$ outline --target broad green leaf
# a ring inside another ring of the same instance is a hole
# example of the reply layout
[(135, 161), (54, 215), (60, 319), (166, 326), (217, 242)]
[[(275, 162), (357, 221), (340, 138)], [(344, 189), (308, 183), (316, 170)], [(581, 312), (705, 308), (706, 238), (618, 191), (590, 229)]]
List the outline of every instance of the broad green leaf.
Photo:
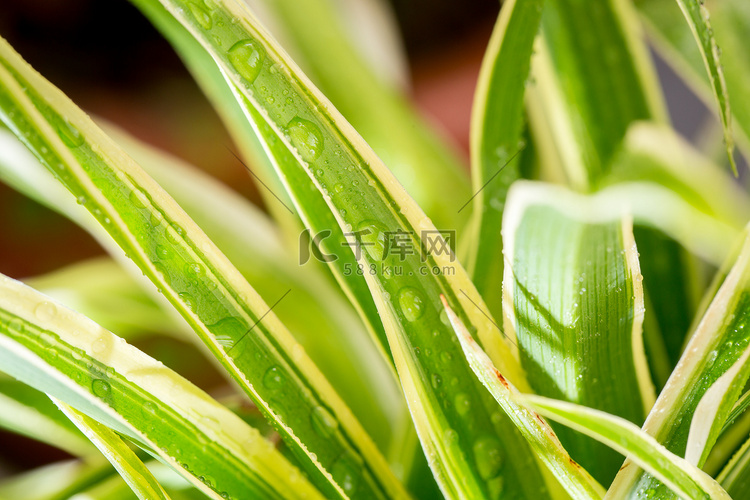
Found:
[[(40, 160), (101, 224), (112, 238), (164, 295), (196, 332), (214, 355), (276, 427), (316, 485), (332, 496), (346, 496), (341, 483), (351, 492), (359, 490), (377, 495), (403, 495), (401, 488), (374, 444), (348, 409), (306, 354), (256, 292), (200, 229), (150, 177), (59, 91), (28, 67), (3, 41), (0, 45), (0, 102), (1, 118)], [(293, 290), (277, 298), (276, 304)]]
[(172, 467), (211, 498), (220, 499), (224, 494), (236, 498), (249, 494), (272, 498), (320, 497), (316, 490), (258, 432), (183, 378), (81, 315), (65, 308), (17, 281), (0, 276), (0, 362), (6, 372), (39, 390), (47, 393), (133, 440)]
[[(315, 189), (322, 193), (337, 227), (349, 234), (351, 245), (386, 327), (388, 342), (423, 446), (442, 490), (448, 497), (499, 495), (502, 482), (503, 494), (537, 496), (546, 489), (530, 449), (511, 421), (496, 410), (496, 404), (473, 376), (447, 324), (441, 321), (440, 295), (444, 293), (461, 320), (477, 330), (477, 335), (495, 358), (495, 362), (518, 386), (524, 383), (515, 360), (484, 312), (485, 308), (463, 269), (457, 263), (433, 225), (369, 148), (325, 98), (307, 80), (245, 8), (233, 2), (218, 2), (210, 14), (214, 23), (207, 29), (191, 15), (181, 1), (164, 3), (214, 57), (272, 153), (278, 154), (276, 166), (295, 190)], [(291, 193), (302, 218), (318, 216), (315, 207)], [(402, 257), (386, 240), (398, 232), (403, 247), (409, 244)], [(437, 249), (427, 245), (425, 233), (432, 237)]]
[[(353, 43), (346, 30), (365, 30), (367, 25), (363, 23), (353, 24), (353, 20), (344, 18), (346, 11), (368, 3), (363, 1), (317, 0), (275, 0), (265, 2), (274, 13), (293, 44), (295, 60), (302, 64), (305, 73), (358, 131), (388, 167), (410, 195), (433, 221), (437, 228), (461, 230), (468, 219), (470, 208), (459, 212), (459, 208), (471, 197), (471, 190), (465, 170), (455, 151), (448, 146), (449, 141), (432, 131), (403, 94), (382, 83), (381, 70), (367, 62)], [(382, 42), (373, 40), (370, 45), (376, 47)]]
[(709, 12), (704, 0), (676, 0), (680, 7), (699, 47), (719, 109), (719, 114), (724, 130), (724, 139), (730, 164), (736, 176), (737, 170), (733, 154), (734, 144), (731, 123), (731, 113), (727, 88), (720, 62), (720, 51), (713, 34), (709, 19)]
[[(750, 200), (745, 192), (725, 170), (710, 162), (668, 127), (637, 122), (628, 131), (621, 151), (615, 158), (611, 173), (602, 182), (602, 186), (631, 181), (647, 181), (661, 185), (677, 194), (695, 208), (722, 221), (739, 233), (750, 217)], [(642, 228), (636, 228), (635, 235), (640, 250), (647, 300), (645, 330), (647, 336), (652, 333), (663, 337), (669, 370), (676, 365), (698, 303), (705, 287), (700, 272), (701, 268), (688, 253), (662, 234)], [(719, 266), (727, 256), (718, 253), (711, 263)], [(656, 321), (658, 332), (649, 332), (649, 316)], [(732, 245), (724, 243), (727, 250)]]
[(532, 128), (546, 163), (560, 164), (569, 184), (580, 190), (586, 190), (608, 171), (611, 158), (618, 148), (630, 124), (637, 120), (666, 121), (666, 114), (647, 48), (642, 40), (637, 19), (629, 2), (624, 0), (609, 0), (594, 2), (582, 2), (571, 0), (547, 0), (542, 18), (542, 32), (532, 64), (533, 83), (527, 91)]
[[(747, 33), (750, 29), (750, 6), (742, 0), (710, 0), (705, 3), (711, 15), (711, 23), (714, 37), (721, 49), (721, 66), (728, 94), (733, 97), (731, 110), (733, 119), (732, 124), (735, 131), (739, 132), (740, 145), (747, 146), (750, 135), (750, 102), (747, 98), (747, 81), (750, 74), (750, 61), (746, 48)], [(702, 50), (703, 43), (697, 45), (693, 31), (688, 23), (680, 22), (681, 15), (679, 5), (673, 0), (640, 0), (635, 2), (644, 20), (655, 49), (662, 55), (664, 60), (676, 70), (706, 103), (710, 108), (715, 109), (716, 98), (715, 89), (707, 72)]]
[[(249, 149), (261, 149), (271, 171), (275, 169), (273, 162), (297, 165), (297, 160), (285, 148), (271, 129), (264, 127), (260, 118), (256, 121), (246, 119), (248, 115), (252, 116), (256, 111), (240, 98), (236, 98), (236, 89), (225, 81), (223, 72), (209, 53), (205, 51), (197, 39), (184, 27), (156, 0), (133, 0), (134, 4), (154, 23), (171, 42), (222, 116), (236, 142), (241, 146), (249, 144), (256, 145)], [(318, 191), (307, 186), (306, 174), (301, 170), (294, 175), (288, 171), (283, 175), (269, 171), (265, 176), (280, 179), (279, 186), (283, 182), (284, 188), (271, 187), (290, 207), (287, 192), (296, 199), (304, 201), (307, 211), (301, 214), (310, 233), (305, 237), (299, 234), (299, 228), (293, 224), (295, 242), (299, 240), (300, 254), (309, 258), (313, 244), (325, 255), (335, 256), (331, 268), (337, 281), (363, 319), (385, 358), (392, 362), (384, 330), (373, 299), (367, 290), (365, 279), (356, 273), (357, 263), (347, 246), (347, 240), (332, 214), (328, 210), (322, 195)], [(270, 99), (278, 106), (292, 97), (283, 95), (272, 95)], [(211, 19), (207, 26), (218, 29), (217, 20)], [(260, 145), (259, 138), (266, 137), (266, 144)], [(201, 8), (196, 12), (200, 18), (205, 11)], [(268, 203), (270, 208), (276, 205), (276, 200)], [(199, 29), (205, 29), (198, 22)]]
[[(697, 466), (703, 465), (725, 422), (739, 396), (750, 373), (750, 364), (744, 362), (750, 355), (750, 336), (746, 327), (750, 322), (747, 291), (750, 286), (750, 236), (745, 232), (739, 254), (726, 275), (720, 272), (715, 295), (709, 293), (713, 298), (691, 336), (683, 355), (644, 424), (643, 429), (672, 452), (681, 455)], [(664, 487), (658, 480), (634, 466), (626, 464), (612, 485), (613, 491), (635, 498), (643, 497), (642, 492), (652, 490), (661, 492)]]
[(445, 302), (446, 311), (464, 352), (474, 373), (502, 407), (506, 410), (533, 448), (542, 462), (547, 466), (570, 496), (577, 499), (592, 498), (602, 498), (605, 491), (586, 471), (571, 458), (550, 426), (537, 414), (525, 408), (514, 406), (516, 396), (521, 393), (495, 368), (491, 361), (473, 339), (467, 329)]
[[(505, 330), (517, 345), (530, 385), (536, 393), (602, 410), (638, 424), (642, 423), (655, 398), (644, 353), (642, 331), (644, 303), (639, 262), (627, 205), (616, 203), (617, 197), (614, 192), (588, 197), (576, 194), (561, 187), (519, 180), (511, 189), (503, 222), (504, 257), (507, 261), (504, 280)], [(610, 484), (621, 463), (621, 457), (599, 443), (564, 428), (559, 428), (560, 439), (573, 458), (603, 484)]]
[(54, 403), (91, 441), (102, 453), (113, 466), (140, 500), (166, 500), (170, 498), (131, 448), (113, 431), (90, 417), (77, 411), (59, 400), (52, 398)]
[(493, 314), (500, 317), (502, 309), (502, 289), (503, 259), (497, 257), (502, 254), (502, 240), (499, 230), (508, 189), (513, 181), (520, 177), (520, 150), (525, 147), (522, 137), (524, 122), (523, 98), (530, 67), (533, 45), (540, 23), (543, 0), (504, 2), (486, 52), (479, 78), (472, 115), (471, 143), (474, 219), (474, 236), (466, 267), (474, 283)]
[(75, 456), (89, 456), (96, 451), (91, 444), (50, 401), (47, 396), (15, 380), (0, 375), (0, 428), (37, 440), (66, 451)]
[[(693, 464), (669, 451), (651, 436), (630, 422), (607, 413), (571, 403), (533, 395), (524, 395), (517, 398), (531, 408), (547, 417), (596, 439), (629, 458), (633, 462), (644, 468), (661, 479), (676, 495), (694, 500), (703, 499), (731, 499), (715, 480), (706, 474)], [(643, 490), (642, 494), (647, 498), (665, 498), (652, 490)], [(606, 498), (622, 498), (610, 488)]]

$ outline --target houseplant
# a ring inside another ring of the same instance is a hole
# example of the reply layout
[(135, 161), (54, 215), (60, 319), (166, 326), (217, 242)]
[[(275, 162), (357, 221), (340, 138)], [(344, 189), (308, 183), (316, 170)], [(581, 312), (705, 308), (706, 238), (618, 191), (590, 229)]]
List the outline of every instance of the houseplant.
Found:
[[(741, 497), (745, 487), (747, 350), (745, 292), (748, 271), (748, 198), (730, 174), (676, 136), (669, 125), (641, 30), (645, 22), (678, 65), (691, 68), (696, 87), (715, 96), (729, 162), (734, 167), (729, 96), (705, 4), (686, 1), (644, 6), (640, 16), (630, 2), (512, 1), (503, 4), (478, 83), (472, 135), (473, 190), (439, 139), (424, 127), (396, 86), (378, 75), (349, 41), (332, 2), (318, 0), (268, 3), (300, 62), (331, 99), (320, 92), (244, 4), (233, 1), (132, 1), (168, 38), (222, 116), (250, 170), (262, 183), (276, 227), (246, 203), (189, 168), (132, 140), (107, 124), (98, 125), (23, 61), (5, 41), (0, 46), (0, 115), (3, 121), (3, 181), (61, 212), (94, 234), (120, 264), (146, 279), (130, 278), (111, 262), (91, 263), (36, 283), (107, 325), (120, 337), (20, 281), (4, 278), (0, 287), (0, 367), (17, 380), (4, 380), (5, 426), (54, 442), (86, 460), (56, 466), (8, 481), (0, 492), (11, 498), (66, 498), (77, 493), (98, 496), (250, 498), (299, 497), (599, 498), (604, 496), (716, 498)], [(236, 387), (235, 397), (210, 396), (123, 338), (143, 329), (196, 340)], [(739, 2), (725, 7), (730, 20), (749, 19)], [(96, 300), (104, 291), (123, 308), (107, 310)], [(697, 50), (709, 79), (699, 80), (691, 50)], [(686, 49), (683, 31), (693, 31), (699, 43)], [(743, 81), (739, 63), (728, 81)], [(92, 442), (121, 477), (92, 450)], [(283, 248), (297, 252), (291, 264)]]

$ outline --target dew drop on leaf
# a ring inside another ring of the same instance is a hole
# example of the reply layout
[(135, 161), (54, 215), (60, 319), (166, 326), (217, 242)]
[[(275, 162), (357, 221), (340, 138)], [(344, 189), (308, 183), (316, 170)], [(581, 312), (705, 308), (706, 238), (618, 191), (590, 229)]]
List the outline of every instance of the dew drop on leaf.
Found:
[(57, 312), (57, 307), (53, 303), (49, 302), (43, 302), (36, 307), (35, 312), (36, 318), (40, 321), (50, 321), (56, 316)]
[(346, 494), (351, 496), (356, 490), (358, 485), (361, 474), (361, 470), (350, 458), (343, 456), (336, 460), (332, 467), (331, 473), (334, 480), (342, 489)]
[(238, 73), (249, 83), (253, 83), (260, 73), (265, 56), (265, 51), (258, 41), (251, 39), (245, 39), (236, 43), (229, 49), (228, 54), (229, 61)]
[(304, 161), (309, 162), (316, 160), (321, 154), (324, 148), (324, 138), (318, 126), (312, 122), (295, 116), (288, 124), (286, 128), (290, 141)]
[(412, 287), (404, 287), (399, 291), (398, 300), (401, 310), (407, 320), (411, 322), (417, 320), (424, 314), (425, 306), (423, 298), (420, 292), (416, 289)]
[(490, 436), (481, 438), (474, 443), (473, 450), (474, 456), (480, 476), (486, 480), (496, 477), (501, 471), (503, 463), (503, 458), (499, 441), (495, 438)]
[(266, 371), (263, 380), (264, 385), (271, 390), (278, 390), (282, 389), (284, 385), (286, 380), (283, 372), (281, 368), (277, 366), (274, 366)]
[(208, 12), (202, 6), (195, 2), (189, 2), (189, 8), (191, 13), (194, 18), (204, 29), (209, 30), (212, 26), (212, 21), (210, 16)]
[(311, 416), (311, 423), (314, 430), (322, 437), (327, 438), (331, 436), (335, 432), (338, 427), (338, 423), (331, 413), (322, 406), (318, 406), (313, 409)]
[(109, 383), (101, 379), (95, 379), (92, 383), (92, 391), (97, 397), (104, 398), (110, 395), (111, 389)]

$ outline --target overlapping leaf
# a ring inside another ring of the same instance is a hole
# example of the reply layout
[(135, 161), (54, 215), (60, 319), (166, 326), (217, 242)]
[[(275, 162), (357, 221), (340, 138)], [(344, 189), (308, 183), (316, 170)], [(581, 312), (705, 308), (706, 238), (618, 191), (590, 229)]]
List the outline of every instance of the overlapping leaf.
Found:
[[(642, 337), (643, 303), (640, 268), (627, 205), (611, 192), (589, 197), (580, 196), (555, 186), (519, 180), (511, 189), (503, 224), (504, 256), (507, 260), (504, 283), (505, 331), (517, 344), (531, 387), (539, 394), (596, 408), (641, 424), (655, 398), (646, 363)], [(561, 440), (573, 457), (604, 485), (611, 482), (622, 461), (620, 456), (594, 441), (563, 428), (559, 432)]]
[(58, 179), (100, 223), (113, 239), (160, 289), (268, 418), (272, 420), (315, 483), (330, 495), (346, 496), (342, 484), (351, 492), (360, 488), (376, 495), (401, 495), (401, 489), (382, 456), (348, 409), (270, 309), (231, 264), (168, 195), (82, 113), (57, 90), (30, 69), (3, 41), (0, 46), (2, 56), (0, 104), (3, 120)]
[(256, 431), (194, 386), (167, 368), (79, 314), (66, 309), (26, 286), (5, 277), (0, 277), (0, 361), (5, 371), (22, 381), (65, 402), (69, 405), (132, 439), (166, 462), (212, 498), (220, 499), (224, 494), (237, 498), (250, 492), (262, 496), (296, 498), (301, 495), (319, 499), (319, 494), (279, 452)]
[[(685, 456), (688, 461), (699, 466), (703, 465), (750, 373), (750, 366), (745, 362), (750, 355), (747, 325), (750, 320), (747, 304), (747, 292), (750, 275), (750, 240), (745, 232), (741, 249), (728, 272), (720, 272), (711, 300), (685, 349), (684, 353), (644, 424), (644, 430), (653, 436), (671, 452)], [(664, 486), (656, 479), (632, 464), (626, 463), (611, 488), (618, 494), (639, 498), (646, 491), (664, 492)]]

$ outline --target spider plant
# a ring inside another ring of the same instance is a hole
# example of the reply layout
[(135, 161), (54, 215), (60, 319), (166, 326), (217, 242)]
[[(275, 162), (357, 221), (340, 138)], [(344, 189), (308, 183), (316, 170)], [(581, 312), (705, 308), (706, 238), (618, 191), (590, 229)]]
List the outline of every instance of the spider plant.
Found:
[[(749, 64), (741, 42), (750, 32), (750, 11), (741, 0), (576, 1), (568, 0), (505, 0), (484, 57), (472, 112), (471, 177), (450, 145), (419, 116), (404, 90), (403, 64), (384, 5), (374, 0), (255, 0), (131, 0), (171, 43), (223, 120), (251, 174), (260, 181), (268, 214), (200, 171), (125, 134), (115, 126), (87, 115), (0, 39), (0, 180), (75, 222), (94, 236), (111, 255), (22, 281), (0, 278), (0, 427), (61, 448), (75, 457), (0, 481), (0, 498), (50, 499), (279, 498), (746, 498), (750, 493), (748, 392), (750, 345), (750, 200), (735, 173), (733, 119), (741, 152), (747, 152)], [(671, 126), (649, 47), (653, 47), (717, 113), (700, 144), (688, 144)], [(136, 347), (143, 338), (169, 339), (176, 353), (166, 364)], [(227, 390), (209, 393), (190, 380), (212, 368), (225, 375)]]

